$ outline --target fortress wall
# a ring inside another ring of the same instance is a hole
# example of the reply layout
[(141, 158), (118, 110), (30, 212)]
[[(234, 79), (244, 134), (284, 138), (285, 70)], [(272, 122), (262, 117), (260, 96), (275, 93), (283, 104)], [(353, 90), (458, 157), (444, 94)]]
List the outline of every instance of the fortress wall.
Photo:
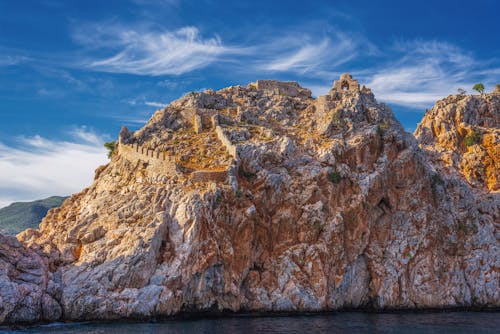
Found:
[(194, 115), (193, 124), (194, 130), (197, 134), (201, 133), (203, 129), (202, 120), (200, 116), (201, 115), (196, 114)]
[(166, 175), (173, 175), (177, 174), (177, 165), (174, 158), (165, 154), (164, 152), (157, 150), (149, 149), (142, 146), (136, 143), (132, 144), (122, 144), (118, 148), (119, 154), (134, 163), (141, 161), (149, 163), (148, 168), (159, 174)]
[(220, 126), (216, 126), (215, 130), (218, 138), (226, 148), (231, 156), (232, 156), (236, 159), (238, 159), (238, 146), (232, 143), (230, 139), (228, 138), (224, 132), (223, 128)]
[(294, 97), (303, 94), (311, 96), (310, 90), (306, 89), (300, 87), (297, 82), (281, 82), (274, 80), (258, 80), (255, 85), (257, 89), (262, 90), (269, 90), (281, 94)]
[(344, 88), (350, 91), (355, 91), (360, 89), (359, 84), (357, 80), (353, 80), (351, 75), (347, 73), (340, 75), (340, 79), (335, 81), (334, 84), (333, 88), (338, 91), (342, 91)]
[(316, 110), (321, 113), (323, 113), (329, 110), (329, 96), (325, 95), (323, 96), (318, 96), (316, 102)]

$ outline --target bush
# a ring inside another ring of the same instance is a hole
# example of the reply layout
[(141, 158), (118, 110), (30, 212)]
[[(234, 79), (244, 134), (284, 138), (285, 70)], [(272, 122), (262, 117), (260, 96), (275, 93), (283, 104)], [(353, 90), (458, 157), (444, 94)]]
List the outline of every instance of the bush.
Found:
[(484, 91), (484, 85), (482, 83), (478, 83), (476, 84), (471, 88), (474, 90), (480, 93), (481, 95)]
[(115, 151), (115, 142), (113, 141), (109, 142), (104, 143), (104, 147), (109, 150), (108, 151), (107, 157), (111, 159)]
[(341, 178), (341, 176), (339, 172), (333, 171), (329, 173), (328, 176), (329, 181), (335, 184), (338, 184), (340, 182)]
[(481, 136), (477, 130), (472, 130), (470, 134), (464, 138), (464, 145), (468, 147), (479, 143), (481, 139)]

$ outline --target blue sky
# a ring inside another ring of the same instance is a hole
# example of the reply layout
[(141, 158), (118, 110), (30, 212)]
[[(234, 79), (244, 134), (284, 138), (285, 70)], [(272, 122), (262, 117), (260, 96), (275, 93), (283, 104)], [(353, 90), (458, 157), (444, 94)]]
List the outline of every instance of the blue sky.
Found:
[(95, 167), (107, 161), (101, 142), (115, 138), (122, 124), (134, 129), (140, 128), (155, 110), (188, 92), (248, 83), (260, 79), (294, 80), (311, 89), (315, 95), (325, 94), (340, 73), (348, 72), (373, 90), (378, 100), (388, 104), (408, 131), (413, 131), (426, 108), (430, 108), (436, 100), (456, 91), (459, 87), (469, 90), (473, 83), (483, 82), (489, 91), (500, 81), (500, 28), (498, 24), (499, 2), (495, 0), (455, 1), (300, 1), (123, 0), (117, 1), (23, 0), (2, 0), (0, 7), (0, 207), (13, 201), (37, 199), (44, 196), (71, 194), (90, 184)]

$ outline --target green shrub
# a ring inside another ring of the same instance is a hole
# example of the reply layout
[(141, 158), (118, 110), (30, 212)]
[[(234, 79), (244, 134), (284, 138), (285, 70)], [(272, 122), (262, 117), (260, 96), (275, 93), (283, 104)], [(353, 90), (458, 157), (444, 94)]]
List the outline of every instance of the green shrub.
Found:
[(341, 178), (340, 172), (332, 171), (328, 174), (328, 178), (330, 182), (337, 184), (340, 182)]
[(464, 145), (468, 147), (479, 143), (481, 141), (481, 137), (480, 133), (476, 130), (472, 130), (471, 133), (464, 138)]
[(481, 95), (484, 91), (484, 85), (482, 83), (478, 83), (476, 84), (471, 88), (474, 90), (480, 93)]
[(114, 141), (112, 141), (104, 143), (104, 146), (108, 151), (107, 157), (111, 159), (115, 151), (116, 146)]

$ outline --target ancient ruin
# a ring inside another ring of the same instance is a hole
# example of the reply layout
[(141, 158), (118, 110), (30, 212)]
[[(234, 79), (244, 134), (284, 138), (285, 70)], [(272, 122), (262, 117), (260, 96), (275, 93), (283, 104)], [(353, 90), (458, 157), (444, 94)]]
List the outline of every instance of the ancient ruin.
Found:
[(357, 80), (353, 80), (351, 75), (349, 73), (345, 73), (340, 76), (340, 79), (339, 79), (334, 82), (333, 89), (337, 91), (342, 91), (346, 90), (351, 91), (359, 91), (360, 88)]
[(191, 312), (310, 312), (369, 308), (374, 310), (471, 307), (497, 309), (500, 305), (500, 128), (500, 94), (454, 95), (440, 100), (429, 110), (413, 135), (405, 131), (388, 106), (376, 100), (374, 94), (347, 74), (343, 74), (326, 95), (311, 99), (310, 91), (295, 83), (270, 81), (190, 93), (156, 112), (142, 129), (132, 132), (124, 128), (120, 133), (117, 148), (109, 163), (98, 168), (93, 184), (67, 199), (60, 208), (50, 210), (38, 229), (28, 229), (16, 237), (0, 237), (0, 323), (155, 318)]

